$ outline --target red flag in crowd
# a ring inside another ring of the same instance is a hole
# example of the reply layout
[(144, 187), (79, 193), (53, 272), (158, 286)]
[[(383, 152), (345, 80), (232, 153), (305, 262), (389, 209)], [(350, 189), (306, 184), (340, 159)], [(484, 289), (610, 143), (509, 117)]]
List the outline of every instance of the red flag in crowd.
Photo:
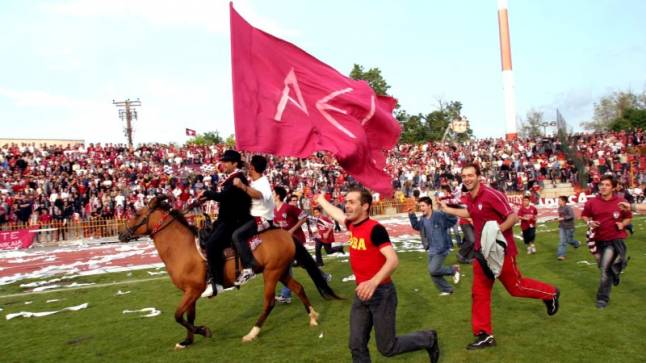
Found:
[(196, 131), (188, 128), (185, 129), (186, 135), (187, 136), (196, 136)]
[(238, 14), (231, 3), (230, 10), (234, 110), (237, 147), (241, 150), (274, 154), (284, 156), (308, 157), (314, 152), (324, 150), (333, 153), (341, 166), (353, 177), (366, 186), (385, 195), (392, 195), (391, 178), (384, 172), (385, 160), (385, 151), (395, 146), (400, 134), (400, 126), (391, 113), (397, 103), (393, 98), (377, 96), (367, 82), (350, 79), (292, 44), (253, 27)]

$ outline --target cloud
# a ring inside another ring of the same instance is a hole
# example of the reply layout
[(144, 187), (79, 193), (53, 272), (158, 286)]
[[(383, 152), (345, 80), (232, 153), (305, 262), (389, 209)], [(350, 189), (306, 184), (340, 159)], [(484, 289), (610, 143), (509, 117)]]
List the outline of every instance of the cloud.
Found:
[[(213, 33), (228, 34), (229, 30), (229, 1), (225, 0), (133, 0), (68, 0), (56, 3), (48, 3), (41, 5), (45, 11), (58, 15), (77, 17), (104, 17), (138, 18), (157, 26), (201, 28)], [(238, 0), (234, 5), (238, 11), (253, 25), (278, 36), (298, 36), (299, 32), (293, 29), (286, 28), (274, 21), (258, 14), (248, 0)]]

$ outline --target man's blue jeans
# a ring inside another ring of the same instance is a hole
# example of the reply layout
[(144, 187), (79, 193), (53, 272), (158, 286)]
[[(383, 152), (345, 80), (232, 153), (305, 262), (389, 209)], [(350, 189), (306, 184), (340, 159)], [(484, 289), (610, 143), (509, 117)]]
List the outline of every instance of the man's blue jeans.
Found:
[(559, 246), (557, 252), (557, 257), (565, 257), (568, 243), (577, 249), (580, 245), (580, 241), (574, 240), (574, 236), (575, 228), (567, 229), (559, 228), (559, 233), (560, 241)]

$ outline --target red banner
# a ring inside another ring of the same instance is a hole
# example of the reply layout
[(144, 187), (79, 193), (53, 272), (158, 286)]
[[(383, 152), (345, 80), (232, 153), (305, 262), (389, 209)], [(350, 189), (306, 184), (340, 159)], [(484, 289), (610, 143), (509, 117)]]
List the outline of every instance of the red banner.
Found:
[(383, 96), (377, 96), (367, 82), (350, 79), (294, 45), (251, 26), (234, 9), (231, 3), (230, 13), (234, 112), (236, 144), (240, 150), (306, 158), (316, 151), (326, 150), (334, 154), (341, 167), (361, 183), (385, 196), (392, 196), (392, 179), (385, 171), (386, 151), (395, 146), (400, 135), (400, 127), (392, 112), (396, 105), (396, 100)]
[(21, 229), (23, 230), (11, 231), (0, 231), (0, 250), (24, 249), (28, 248), (32, 245), (35, 234), (34, 230)]

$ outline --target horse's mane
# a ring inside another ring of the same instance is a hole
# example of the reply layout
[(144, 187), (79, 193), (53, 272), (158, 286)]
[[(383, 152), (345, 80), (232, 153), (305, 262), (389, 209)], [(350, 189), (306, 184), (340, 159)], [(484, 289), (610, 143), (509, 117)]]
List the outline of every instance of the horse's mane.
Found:
[(166, 211), (170, 211), (170, 215), (179, 222), (190, 230), (191, 233), (196, 236), (198, 233), (198, 229), (194, 226), (189, 223), (185, 216), (181, 212), (177, 210), (172, 208), (168, 203), (160, 203), (157, 208)]

